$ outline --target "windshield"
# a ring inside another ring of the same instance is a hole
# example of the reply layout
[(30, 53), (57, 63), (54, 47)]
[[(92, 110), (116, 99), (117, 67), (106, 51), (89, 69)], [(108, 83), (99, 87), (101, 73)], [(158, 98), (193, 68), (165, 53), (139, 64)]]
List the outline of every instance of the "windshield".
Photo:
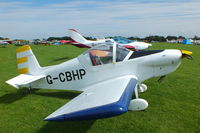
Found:
[(116, 54), (116, 60), (117, 62), (122, 61), (123, 61), (126, 56), (127, 56), (130, 51), (126, 48), (119, 45), (117, 45)]
[(100, 65), (105, 64), (112, 63), (113, 51), (113, 47), (108, 45), (100, 45), (102, 46), (95, 47), (90, 50), (89, 53), (92, 63), (95, 67), (95, 65)]
[[(97, 46), (90, 49), (83, 54), (84, 55), (90, 56), (89, 57), (93, 66), (101, 65), (106, 64), (112, 63), (113, 61), (113, 45), (99, 45), (101, 46)], [(116, 51), (116, 60), (117, 62), (122, 61), (123, 61), (125, 57), (126, 57), (129, 52), (129, 50), (123, 47), (119, 46), (117, 46)]]

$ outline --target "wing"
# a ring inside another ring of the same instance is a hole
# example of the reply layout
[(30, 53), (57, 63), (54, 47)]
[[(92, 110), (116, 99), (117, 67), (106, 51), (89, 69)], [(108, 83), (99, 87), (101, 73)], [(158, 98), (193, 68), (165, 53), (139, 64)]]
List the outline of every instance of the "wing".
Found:
[(63, 106), (47, 117), (45, 120), (50, 121), (54, 121), (73, 120), (78, 120), (95, 119), (109, 117), (117, 115), (119, 115), (128, 111), (128, 107), (137, 82), (136, 78), (132, 76), (124, 76), (122, 77), (118, 77), (113, 79), (107, 80), (103, 82), (87, 87), (84, 92)]

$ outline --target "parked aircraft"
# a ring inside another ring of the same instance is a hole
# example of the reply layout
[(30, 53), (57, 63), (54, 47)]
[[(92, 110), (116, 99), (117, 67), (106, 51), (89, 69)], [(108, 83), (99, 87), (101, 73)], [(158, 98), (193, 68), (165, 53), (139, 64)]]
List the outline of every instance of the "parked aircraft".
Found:
[[(74, 29), (69, 29), (69, 36), (74, 40), (74, 44), (72, 41), (72, 45), (79, 47), (89, 47), (89, 48), (99, 45), (104, 44), (106, 42), (111, 43), (109, 42), (113, 40), (111, 39), (101, 39), (94, 41), (88, 40), (84, 38), (81, 34)], [(153, 46), (151, 44), (143, 42), (133, 41), (134, 42), (120, 43), (120, 42), (115, 40), (117, 43), (118, 44), (126, 48), (136, 50), (141, 50), (149, 48), (151, 46)]]
[(0, 44), (12, 44), (13, 41), (11, 40), (0, 40)]
[(0, 40), (0, 46), (3, 47), (4, 47), (10, 43), (6, 42), (8, 41)]
[(112, 39), (118, 44), (127, 48), (131, 49), (132, 47), (136, 49), (137, 50), (141, 50), (146, 49), (152, 46), (152, 44), (144, 42), (135, 41), (127, 39), (128, 38), (117, 36), (119, 37), (113, 37)]
[(46, 67), (41, 67), (38, 62), (31, 49), (30, 46), (26, 45), (16, 50), (17, 54), (18, 72), (19, 70), (20, 75), (5, 82), (17, 88), (21, 86), (31, 88), (41, 88), (71, 90), (77, 90), (82, 92), (81, 94), (70, 101), (50, 115), (44, 119), (47, 121), (54, 121), (77, 120), (94, 119), (110, 117), (122, 114), (129, 110), (136, 111), (145, 110), (148, 106), (148, 102), (144, 99), (138, 97), (138, 92), (144, 92), (147, 90), (147, 86), (141, 82), (153, 77), (163, 76), (176, 70), (179, 66), (183, 57), (191, 58), (192, 52), (174, 49), (164, 50), (132, 51), (120, 46), (113, 42), (113, 45), (99, 45), (88, 50), (76, 58), (70, 60), (60, 64)]

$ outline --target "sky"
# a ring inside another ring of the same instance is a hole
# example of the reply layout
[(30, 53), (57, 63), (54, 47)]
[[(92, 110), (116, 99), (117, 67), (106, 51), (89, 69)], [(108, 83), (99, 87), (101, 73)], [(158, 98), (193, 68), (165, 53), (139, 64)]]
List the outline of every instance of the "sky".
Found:
[(192, 37), (195, 35), (200, 36), (200, 0), (0, 0), (0, 37), (7, 37), (13, 39), (33, 39), (40, 38), (38, 39), (47, 38), (53, 36), (59, 37), (68, 36), (68, 29), (75, 29), (85, 36), (123, 36), (127, 37), (134, 36), (143, 37), (151, 35), (163, 35), (161, 36), (173, 35), (177, 36), (182, 35), (188, 37)]

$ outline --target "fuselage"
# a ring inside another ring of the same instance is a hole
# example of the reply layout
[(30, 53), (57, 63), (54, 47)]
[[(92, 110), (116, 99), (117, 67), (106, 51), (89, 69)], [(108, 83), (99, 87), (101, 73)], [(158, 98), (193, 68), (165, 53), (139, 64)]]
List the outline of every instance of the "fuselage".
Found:
[(79, 43), (75, 41), (74, 40), (71, 44), (77, 47), (84, 48), (90, 48), (100, 45), (105, 44), (105, 40), (99, 40), (97, 41), (87, 41), (83, 43)]
[(42, 73), (46, 75), (46, 78), (31, 83), (31, 88), (40, 88), (57, 89), (78, 90), (83, 91), (85, 87), (87, 87), (94, 84), (98, 84), (99, 82), (104, 81), (116, 77), (126, 75), (132, 75), (136, 77), (139, 83), (143, 81), (153, 77), (162, 76), (170, 73), (176, 70), (178, 66), (179, 66), (181, 62), (181, 58), (182, 54), (179, 50), (164, 50), (154, 51), (148, 50), (150, 51), (136, 51), (128, 54), (123, 61), (119, 61), (115, 63), (111, 63), (99, 65), (94, 66), (91, 61), (89, 54), (83, 54), (74, 59), (70, 60), (58, 65), (47, 67), (42, 68)]
[[(119, 45), (129, 49), (142, 50), (146, 49), (152, 46), (151, 44), (143, 42), (134, 41), (134, 42), (129, 43), (125, 44), (117, 43)], [(88, 41), (84, 43), (81, 43), (73, 42), (72, 45), (82, 48), (89, 48), (104, 44), (106, 43), (106, 41), (112, 40), (110, 39), (106, 39), (104, 40), (92, 41)]]
[(72, 39), (73, 40), (71, 44), (78, 47), (88, 47), (90, 48), (100, 45), (107, 43), (105, 44), (113, 44), (113, 42), (115, 42), (119, 45), (129, 49), (138, 50), (143, 50), (148, 48), (153, 45), (151, 45), (151, 44), (143, 42), (133, 41), (122, 37), (118, 38), (108, 39), (102, 39), (94, 41), (92, 40), (88, 40), (86, 39), (79, 33), (74, 29), (69, 29), (69, 35)]

